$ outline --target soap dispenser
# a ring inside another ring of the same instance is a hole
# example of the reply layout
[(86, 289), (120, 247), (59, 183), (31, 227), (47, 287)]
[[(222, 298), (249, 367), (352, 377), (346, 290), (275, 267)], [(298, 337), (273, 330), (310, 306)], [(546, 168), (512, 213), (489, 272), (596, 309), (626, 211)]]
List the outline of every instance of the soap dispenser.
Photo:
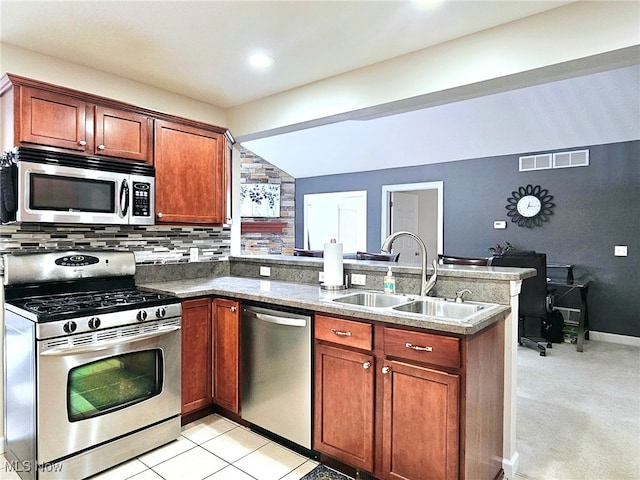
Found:
[(385, 277), (384, 278), (383, 285), (384, 293), (390, 294), (394, 294), (395, 292), (395, 278), (392, 273), (391, 268), (392, 267), (388, 267), (388, 270)]

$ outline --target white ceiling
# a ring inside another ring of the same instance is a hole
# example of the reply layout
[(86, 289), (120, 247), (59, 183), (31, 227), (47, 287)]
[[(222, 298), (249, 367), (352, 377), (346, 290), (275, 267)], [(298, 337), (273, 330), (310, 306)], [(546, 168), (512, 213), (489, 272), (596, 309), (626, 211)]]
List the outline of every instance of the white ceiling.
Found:
[[(0, 5), (0, 41), (147, 84), (225, 108), (231, 107), (379, 62), (567, 4), (572, 1), (451, 1), (445, 2), (407, 1), (59, 1), (1, 0)], [(260, 72), (252, 71), (247, 62), (248, 55), (259, 51), (272, 55), (276, 62), (271, 70)]]
[[(473, 1), (452, 0), (429, 6), (426, 1), (259, 1), (0, 1), (0, 41), (199, 100), (221, 108), (229, 108), (292, 89), (571, 3), (571, 1)], [(243, 145), (296, 178), (454, 160), (500, 154), (638, 138), (640, 127), (638, 101), (639, 69), (633, 67), (478, 98), (366, 121), (345, 121), (245, 142)], [(274, 56), (276, 63), (269, 71), (255, 72), (248, 66), (247, 57), (257, 51)], [(569, 117), (580, 121), (564, 122)]]

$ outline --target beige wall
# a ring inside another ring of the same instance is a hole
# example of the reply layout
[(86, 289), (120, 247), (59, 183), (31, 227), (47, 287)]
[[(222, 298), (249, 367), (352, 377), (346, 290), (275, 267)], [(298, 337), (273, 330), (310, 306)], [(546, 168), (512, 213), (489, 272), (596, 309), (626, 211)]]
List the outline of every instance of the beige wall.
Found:
[(77, 64), (64, 61), (0, 42), (0, 74), (10, 73), (101, 96), (162, 112), (227, 128), (226, 112), (222, 109), (209, 104), (117, 76), (112, 75)]
[(248, 140), (299, 129), (303, 126), (313, 126), (364, 115), (386, 113), (449, 102), (609, 69), (638, 63), (638, 50), (615, 55), (608, 53), (639, 45), (638, 24), (638, 2), (582, 1), (573, 3), (507, 24), (350, 72), (236, 107), (228, 111), (229, 128), (239, 140)]

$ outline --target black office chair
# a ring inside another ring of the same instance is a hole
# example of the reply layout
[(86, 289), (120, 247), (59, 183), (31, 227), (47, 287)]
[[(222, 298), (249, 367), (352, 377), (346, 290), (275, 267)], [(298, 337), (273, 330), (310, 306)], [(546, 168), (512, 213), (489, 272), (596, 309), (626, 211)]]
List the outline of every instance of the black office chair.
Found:
[(397, 262), (401, 253), (393, 254), (375, 253), (356, 251), (356, 259), (361, 260), (388, 261), (386, 262)]
[(294, 248), (294, 256), (318, 257), (323, 257), (323, 250), (314, 250), (304, 249)]
[(463, 257), (446, 255), (442, 254), (438, 254), (438, 263), (441, 264), (469, 265), (474, 266), (484, 266), (488, 265), (489, 258), (483, 257)]
[(536, 268), (537, 275), (523, 280), (519, 297), (519, 308), (518, 331), (519, 344), (539, 351), (541, 356), (546, 356), (546, 348), (552, 348), (552, 344), (545, 339), (538, 335), (534, 336), (526, 334), (527, 320), (535, 320), (541, 332), (542, 324), (553, 304), (552, 297), (547, 288), (546, 259), (546, 254), (533, 252), (510, 252), (501, 256), (495, 256), (490, 259), (489, 264), (493, 266)]

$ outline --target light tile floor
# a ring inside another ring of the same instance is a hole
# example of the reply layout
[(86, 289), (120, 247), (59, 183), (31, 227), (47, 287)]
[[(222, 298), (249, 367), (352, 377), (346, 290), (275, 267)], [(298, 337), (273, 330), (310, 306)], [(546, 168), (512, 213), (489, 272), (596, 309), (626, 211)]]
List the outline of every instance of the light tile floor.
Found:
[[(298, 480), (317, 466), (317, 462), (290, 450), (227, 419), (215, 414), (203, 418), (184, 426), (179, 439), (97, 475), (90, 480), (203, 480)], [(2, 455), (2, 468), (0, 468), (0, 480), (19, 480), (18, 474), (12, 471)]]

